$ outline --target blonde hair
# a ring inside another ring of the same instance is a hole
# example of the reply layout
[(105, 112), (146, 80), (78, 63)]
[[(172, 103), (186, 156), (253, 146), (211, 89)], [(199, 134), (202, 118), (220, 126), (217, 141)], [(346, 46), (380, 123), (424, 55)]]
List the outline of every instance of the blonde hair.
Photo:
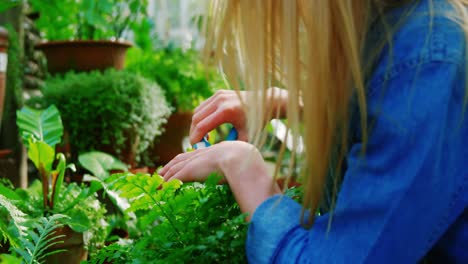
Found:
[[(387, 32), (380, 42), (375, 44), (370, 53), (370, 61), (362, 59), (366, 36), (372, 22), (383, 17), (385, 12), (392, 7), (391, 3), (412, 2), (410, 1), (354, 0), (323, 0), (319, 1), (297, 0), (229, 0), (211, 1), (208, 21), (206, 50), (220, 65), (230, 85), (237, 90), (243, 88), (255, 91), (246, 102), (249, 119), (249, 138), (253, 144), (262, 145), (265, 141), (264, 121), (276, 116), (279, 110), (267, 108), (269, 97), (266, 89), (277, 83), (282, 83), (289, 93), (287, 112), (288, 125), (296, 140), (298, 135), (302, 135), (305, 148), (302, 175), (304, 190), (303, 207), (315, 213), (323, 196), (327, 176), (331, 170), (338, 174), (348, 150), (350, 110), (351, 99), (355, 98), (359, 107), (364, 155), (367, 138), (367, 110), (365, 81), (371, 65), (386, 44), (391, 44), (391, 36), (400, 23), (389, 25), (383, 23)], [(450, 0), (456, 11), (457, 21), (467, 33), (468, 17), (465, 7), (468, 1)], [(315, 214), (311, 212), (308, 224), (312, 225)], [(282, 160), (282, 150), (277, 160)]]

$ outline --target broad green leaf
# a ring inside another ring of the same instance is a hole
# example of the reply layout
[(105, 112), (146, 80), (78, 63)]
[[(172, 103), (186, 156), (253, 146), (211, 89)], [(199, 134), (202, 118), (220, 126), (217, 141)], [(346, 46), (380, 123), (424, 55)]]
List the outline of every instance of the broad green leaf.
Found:
[(37, 141), (43, 141), (52, 147), (61, 142), (61, 138), (63, 134), (63, 127), (59, 111), (53, 104), (46, 109), (42, 111), (35, 110), (31, 108), (25, 107), (18, 111), (17, 112), (17, 124), (24, 143), (27, 147), (29, 144), (28, 140), (32, 138)]
[(49, 145), (44, 142), (40, 141), (36, 141), (38, 142), (30, 143), (28, 152), (28, 156), (35, 165), (37, 169), (43, 168), (47, 171), (45, 172), (50, 172), (52, 167), (52, 164), (54, 160), (54, 156), (55, 152), (53, 148)]
[(69, 213), (66, 215), (70, 217), (61, 222), (68, 225), (69, 225), (71, 229), (77, 232), (82, 233), (90, 229), (91, 228), (91, 224), (89, 220), (87, 215), (84, 212), (75, 210), (74, 209), (73, 213)]
[(83, 180), (85, 182), (90, 182), (90, 192), (94, 193), (98, 190), (103, 189), (109, 197), (112, 202), (124, 213), (126, 209), (130, 207), (128, 200), (129, 199), (121, 198), (117, 192), (110, 190), (108, 184), (104, 181), (97, 177), (86, 174), (85, 173)]
[(95, 151), (80, 154), (78, 158), (79, 162), (85, 169), (89, 171), (95, 176), (103, 180), (109, 176), (109, 171), (114, 170), (118, 170), (127, 171), (128, 168), (127, 165), (111, 155), (103, 152)]
[(12, 200), (21, 200), (21, 197), (13, 190), (1, 184), (0, 185), (0, 194), (1, 194), (7, 198), (7, 199)]

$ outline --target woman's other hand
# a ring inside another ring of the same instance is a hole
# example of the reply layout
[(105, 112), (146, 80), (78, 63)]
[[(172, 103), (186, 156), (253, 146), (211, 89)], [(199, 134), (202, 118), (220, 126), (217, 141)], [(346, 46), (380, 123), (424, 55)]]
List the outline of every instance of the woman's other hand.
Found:
[(223, 181), (229, 184), (243, 212), (248, 212), (250, 216), (259, 204), (269, 197), (280, 192), (279, 187), (275, 184), (273, 179), (269, 174), (264, 161), (260, 153), (253, 145), (239, 141), (225, 141), (207, 148), (181, 154), (176, 157), (160, 170), (159, 173), (167, 181), (174, 179), (178, 179), (185, 182), (190, 181), (205, 181), (207, 177), (213, 172), (217, 172), (224, 175)]

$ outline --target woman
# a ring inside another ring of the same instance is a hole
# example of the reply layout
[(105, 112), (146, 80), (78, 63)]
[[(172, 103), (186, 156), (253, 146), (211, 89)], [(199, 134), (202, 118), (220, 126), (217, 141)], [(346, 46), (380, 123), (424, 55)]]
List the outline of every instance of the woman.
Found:
[[(455, 0), (388, 1), (384, 0), (263, 1), (234, 0), (215, 2), (210, 9), (214, 14), (209, 20), (208, 48), (215, 47), (215, 56), (233, 88), (248, 87), (249, 91), (236, 92), (220, 91), (200, 105), (194, 112), (190, 140), (197, 143), (208, 131), (225, 122), (232, 123), (238, 129), (240, 141), (220, 143), (208, 148), (179, 155), (160, 171), (166, 180), (202, 181), (213, 171), (221, 172), (230, 186), (243, 212), (249, 213), (250, 223), (246, 248), (250, 263), (387, 263), (412, 263), (422, 260), (468, 263), (468, 189), (468, 121), (465, 116), (467, 99), (465, 52), (468, 24), (467, 1)], [(288, 118), (288, 124), (294, 135), (302, 135), (304, 142), (302, 173), (304, 200), (302, 205), (282, 196), (254, 145), (260, 146), (264, 140), (263, 126), (267, 120), (282, 115)], [(330, 177), (333, 181), (330, 211), (320, 216), (314, 214), (330, 196), (326, 184)], [(268, 87), (280, 82), (286, 90)]]

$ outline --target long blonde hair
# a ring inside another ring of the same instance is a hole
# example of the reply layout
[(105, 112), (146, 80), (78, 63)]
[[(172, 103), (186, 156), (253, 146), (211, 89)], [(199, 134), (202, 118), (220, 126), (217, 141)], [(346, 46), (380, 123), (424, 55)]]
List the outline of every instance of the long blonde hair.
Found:
[[(278, 113), (277, 109), (267, 109), (269, 97), (266, 89), (280, 82), (289, 92), (287, 111), (288, 125), (296, 140), (298, 135), (302, 135), (305, 148), (302, 175), (304, 189), (303, 208), (316, 212), (323, 195), (327, 176), (331, 170), (338, 174), (348, 150), (351, 99), (356, 100), (359, 110), (364, 155), (367, 138), (367, 113), (365, 79), (371, 65), (386, 44), (391, 44), (391, 36), (399, 25), (387, 25), (385, 37), (373, 47), (365, 62), (362, 57), (367, 33), (372, 22), (382, 17), (387, 10), (392, 8), (392, 3), (413, 2), (407, 1), (362, 0), (321, 0), (317, 1), (303, 0), (223, 0), (211, 2), (207, 31), (207, 49), (220, 65), (230, 85), (237, 90), (243, 88), (255, 91), (245, 103), (249, 113), (249, 137), (252, 143), (260, 145), (265, 142), (264, 123)], [(467, 33), (468, 18), (465, 6), (468, 1), (450, 0), (456, 11), (456, 19)], [(309, 225), (313, 223), (314, 213), (310, 213)], [(282, 150), (277, 160), (282, 160)]]

